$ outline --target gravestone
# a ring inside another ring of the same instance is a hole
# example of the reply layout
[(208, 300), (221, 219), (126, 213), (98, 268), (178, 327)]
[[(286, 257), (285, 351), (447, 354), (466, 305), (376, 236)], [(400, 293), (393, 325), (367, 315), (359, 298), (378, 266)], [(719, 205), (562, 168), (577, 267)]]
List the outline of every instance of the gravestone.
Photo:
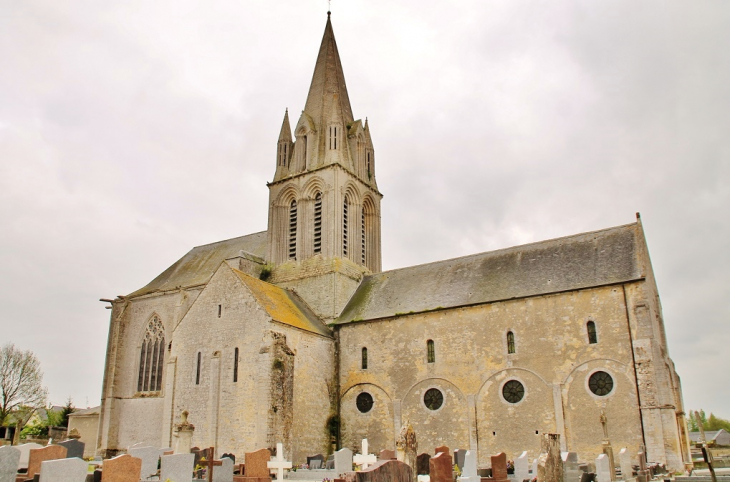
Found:
[(427, 453), (423, 453), (417, 456), (416, 471), (417, 475), (428, 475), (430, 470), (429, 464), (431, 456)]
[(174, 437), (174, 453), (179, 454), (188, 455), (191, 451), (193, 434), (195, 429), (194, 425), (188, 421), (189, 412), (185, 409), (181, 414), (181, 419), (180, 423), (174, 425), (173, 435)]
[[(491, 456), (492, 472), (492, 478), (493, 482), (508, 482), (507, 465), (507, 460), (506, 455), (504, 452)], [(476, 453), (474, 453), (474, 463), (476, 468)]]
[(34, 475), (40, 473), (41, 469), (41, 462), (66, 458), (66, 448), (58, 445), (50, 445), (45, 447), (37, 449), (31, 449), (30, 451), (28, 467), (28, 478), (33, 478)]
[(142, 447), (146, 447), (150, 445), (148, 444), (143, 442), (139, 442), (132, 445), (128, 446), (127, 451), (128, 452), (133, 449)]
[(192, 453), (187, 453), (183, 454), (166, 455), (161, 457), (160, 481), (167, 481), (168, 479), (172, 482), (192, 482), (192, 476), (194, 465), (195, 455)]
[(140, 479), (144, 481), (148, 479), (157, 473), (160, 456), (160, 450), (153, 447), (146, 446), (142, 447), (130, 448), (128, 452), (132, 456), (141, 459), (141, 474)]
[(628, 449), (625, 447), (620, 450), (619, 455), (619, 460), (620, 468), (623, 480), (627, 481), (633, 477), (633, 470), (630, 452), (629, 453)]
[(64, 459), (46, 460), (41, 463), (39, 482), (85, 482), (88, 469), (88, 463), (79, 458), (62, 458)]
[(638, 453), (639, 466), (639, 470), (637, 473), (637, 482), (646, 482), (650, 479), (649, 474), (646, 463), (646, 456), (644, 450)]
[(247, 454), (245, 454), (245, 474), (242, 479), (258, 478), (270, 481), (269, 469), (267, 465), (270, 460), (270, 453), (268, 449), (261, 449)]
[(26, 469), (28, 468), (30, 449), (36, 449), (43, 448), (43, 446), (39, 444), (35, 443), (28, 443), (15, 446), (21, 453), (20, 458), (18, 465), (18, 469)]
[[(321, 454), (315, 454), (317, 455), (307, 457), (307, 465), (308, 465), (310, 469), (317, 469), (321, 467), (322, 463), (325, 459), (323, 455)], [(314, 468), (313, 463), (317, 461), (319, 461), (319, 466)]]
[(460, 470), (463, 470), (463, 467), (465, 458), (466, 450), (462, 449), (458, 449), (454, 451), (454, 455), (453, 459), (455, 464), (458, 466)]
[(213, 473), (212, 482), (230, 482), (233, 480), (234, 462), (232, 458), (226, 457), (222, 457), (220, 466), (215, 468)]
[(194, 466), (200, 465), (200, 460), (203, 456), (203, 454), (201, 454), (201, 450), (199, 447), (195, 446), (196, 447), (191, 447), (190, 452), (190, 453), (194, 454)]
[(396, 442), (397, 460), (401, 461), (408, 465), (412, 470), (414, 481), (415, 477), (416, 461), (418, 446), (416, 434), (410, 423), (406, 422), (401, 431)]
[(70, 439), (58, 443), (57, 445), (64, 446), (67, 450), (67, 458), (71, 458), (75, 457), (79, 458), (83, 458), (85, 443), (75, 439)]
[(530, 475), (531, 475), (531, 479), (535, 479), (537, 477), (538, 467), (538, 460), (539, 459), (535, 458), (531, 466), (531, 470)]
[(449, 454), (451, 453), (449, 447), (445, 446), (440, 446), (435, 448), (434, 454), (439, 454), (437, 453), (443, 452)]
[(353, 470), (353, 455), (352, 451), (348, 448), (343, 448), (335, 452), (334, 457), (334, 468), (336, 476), (340, 476), (344, 474)]
[(581, 481), (579, 482), (596, 482), (596, 474), (592, 472), (584, 472), (581, 477)]
[(8, 446), (2, 446), (0, 449), (0, 482), (14, 482), (15, 480), (21, 454), (20, 450), (14, 447)]
[(319, 470), (323, 468), (322, 465), (322, 460), (318, 459), (313, 459), (309, 465), (309, 468), (312, 470)]
[[(466, 451), (463, 464), (462, 475), (458, 479), (459, 482), (481, 482), (481, 477), (477, 473), (477, 461), (476, 452), (470, 451)], [(505, 468), (505, 474), (506, 472), (506, 466)]]
[(325, 465), (325, 469), (328, 470), (334, 470), (334, 455), (329, 455), (327, 458)]
[(522, 482), (527, 479), (530, 479), (529, 467), (529, 463), (527, 451), (523, 451), (521, 455), (515, 459), (514, 464), (514, 472), (515, 478), (517, 482)]
[(356, 472), (350, 472), (346, 474), (345, 479), (348, 482), (410, 482), (413, 476), (413, 471), (409, 465), (397, 460), (381, 460), (364, 470)]
[(277, 443), (276, 458), (272, 461), (267, 462), (267, 469), (275, 469), (277, 474), (277, 480), (281, 482), (284, 478), (284, 469), (292, 469), (292, 462), (285, 460), (282, 443)]
[(103, 482), (139, 482), (142, 465), (142, 460), (128, 454), (124, 454), (105, 461), (103, 465)]
[(378, 457), (378, 460), (392, 460), (396, 459), (396, 455), (394, 451), (386, 449), (382, 449)]
[(563, 482), (563, 467), (560, 449), (560, 435), (553, 433), (544, 433), (541, 443), (541, 453), (538, 458), (537, 475), (538, 482)]
[(374, 454), (368, 454), (368, 443), (367, 439), (363, 439), (362, 442), (361, 454), (356, 454), (353, 458), (353, 462), (357, 465), (361, 466), (362, 470), (366, 469), (369, 466), (376, 462), (376, 458)]
[(595, 462), (596, 466), (596, 474), (598, 482), (611, 482), (610, 463), (609, 457), (605, 454), (600, 454)]
[(439, 452), (429, 460), (429, 465), (430, 482), (453, 482), (453, 467), (452, 458), (450, 454), (446, 452)]
[(561, 457), (563, 465), (563, 470), (564, 482), (579, 482), (583, 472), (579, 469), (578, 455), (574, 452), (562, 452)]

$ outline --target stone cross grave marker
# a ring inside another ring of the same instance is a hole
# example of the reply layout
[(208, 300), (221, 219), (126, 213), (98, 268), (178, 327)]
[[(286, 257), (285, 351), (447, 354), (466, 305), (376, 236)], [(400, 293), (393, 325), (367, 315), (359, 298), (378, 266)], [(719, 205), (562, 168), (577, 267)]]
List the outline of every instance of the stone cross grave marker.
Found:
[(66, 448), (56, 445), (50, 445), (45, 447), (37, 449), (31, 449), (29, 457), (28, 470), (28, 478), (33, 478), (34, 475), (40, 473), (41, 469), (41, 463), (45, 461), (60, 459), (65, 458), (67, 453)]
[(520, 456), (515, 459), (514, 464), (514, 473), (516, 482), (522, 482), (526, 479), (530, 479), (529, 470), (529, 464), (528, 455), (527, 451), (523, 451)]
[(353, 460), (356, 465), (360, 465), (363, 470), (367, 469), (367, 467), (376, 463), (376, 455), (368, 453), (368, 443), (367, 439), (362, 439), (362, 452), (354, 456)]
[(286, 461), (284, 456), (283, 443), (277, 443), (276, 456), (274, 460), (267, 462), (267, 467), (270, 469), (275, 469), (277, 476), (277, 480), (280, 481), (284, 480), (284, 470), (292, 468), (292, 461)]
[(610, 465), (609, 457), (605, 454), (601, 454), (595, 459), (596, 469), (596, 473), (598, 482), (611, 482)]
[(477, 465), (476, 452), (470, 451), (466, 451), (464, 459), (462, 474), (458, 479), (459, 482), (481, 482), (481, 478), (477, 474)]
[(630, 453), (626, 447), (625, 447), (620, 450), (619, 455), (619, 463), (622, 477), (624, 481), (628, 481), (629, 479), (633, 478), (633, 470)]
[(128, 451), (129, 455), (141, 459), (142, 463), (141, 466), (141, 480), (148, 480), (157, 473), (159, 460), (161, 455), (160, 450), (154, 447), (146, 446), (131, 448)]
[(234, 463), (233, 459), (224, 456), (221, 460), (221, 466), (215, 470), (215, 473), (213, 477), (212, 482), (231, 482), (233, 479)]
[(64, 459), (48, 460), (41, 462), (40, 477), (40, 482), (85, 482), (88, 468), (88, 463), (79, 458), (62, 458)]
[(105, 461), (103, 465), (103, 482), (137, 482), (140, 480), (142, 464), (142, 460), (128, 454), (124, 454)]
[(77, 457), (78, 458), (83, 458), (84, 451), (85, 447), (85, 443), (75, 439), (70, 439), (58, 443), (58, 445), (65, 447), (67, 450), (67, 458)]
[(334, 457), (334, 468), (336, 477), (339, 477), (346, 473), (353, 471), (353, 455), (352, 451), (348, 448), (343, 448), (335, 452)]
[(166, 455), (161, 457), (161, 465), (160, 480), (165, 481), (169, 480), (173, 482), (192, 482), (192, 475), (194, 468), (195, 455), (191, 452), (186, 454), (180, 454)]
[(212, 482), (213, 480), (214, 467), (218, 466), (222, 466), (222, 461), (216, 461), (214, 457), (214, 447), (210, 447), (205, 455), (205, 461), (201, 465), (207, 468), (207, 481)]
[(429, 460), (430, 467), (429, 469), (431, 482), (453, 482), (453, 467), (452, 458), (450, 454), (446, 452), (439, 452)]
[(24, 469), (28, 468), (29, 458), (31, 448), (32, 449), (36, 449), (43, 448), (43, 446), (39, 444), (35, 443), (28, 443), (24, 444), (18, 445), (15, 447), (20, 450), (21, 454), (19, 462), (18, 469), (22, 468)]
[(2, 446), (0, 449), (0, 482), (14, 482), (15, 480), (21, 454), (20, 450), (14, 447), (8, 446)]

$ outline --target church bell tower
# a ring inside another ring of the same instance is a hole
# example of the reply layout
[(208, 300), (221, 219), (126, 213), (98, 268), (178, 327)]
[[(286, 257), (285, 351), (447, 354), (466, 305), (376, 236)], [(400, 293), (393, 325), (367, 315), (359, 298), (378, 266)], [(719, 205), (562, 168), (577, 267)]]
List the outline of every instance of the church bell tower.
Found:
[(294, 289), (326, 322), (337, 317), (365, 274), (381, 272), (380, 202), (383, 197), (376, 186), (374, 150), (367, 121), (354, 120), (329, 13), (305, 106), (292, 132), (288, 110), (285, 114), (277, 144), (276, 169), (273, 181), (269, 183), (268, 262), (273, 265), (271, 282)]

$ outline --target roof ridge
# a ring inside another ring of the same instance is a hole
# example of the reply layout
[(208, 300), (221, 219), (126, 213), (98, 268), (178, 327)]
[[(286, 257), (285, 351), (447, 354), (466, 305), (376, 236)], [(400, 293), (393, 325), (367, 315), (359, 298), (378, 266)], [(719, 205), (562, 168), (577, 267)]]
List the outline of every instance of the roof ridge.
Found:
[(465, 260), (469, 258), (476, 257), (487, 254), (505, 253), (510, 251), (546, 243), (553, 241), (557, 241), (570, 238), (574, 238), (587, 235), (624, 228), (637, 225), (637, 222), (620, 225), (607, 228), (553, 238), (528, 243), (489, 251), (485, 251), (456, 257), (397, 268), (366, 276), (370, 279), (382, 275), (423, 266), (433, 265), (461, 260)]
[(252, 236), (257, 234), (261, 234), (267, 232), (267, 230), (264, 230), (248, 234), (246, 235), (238, 236), (214, 242), (204, 244), (195, 246), (189, 251), (191, 251), (194, 249), (223, 243), (229, 241), (246, 237)]

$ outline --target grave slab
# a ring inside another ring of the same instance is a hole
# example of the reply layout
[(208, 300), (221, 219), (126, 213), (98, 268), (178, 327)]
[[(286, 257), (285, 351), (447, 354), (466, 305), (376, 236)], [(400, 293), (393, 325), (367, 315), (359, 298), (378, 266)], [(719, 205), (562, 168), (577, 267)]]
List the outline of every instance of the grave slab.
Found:
[(515, 478), (517, 482), (522, 482), (526, 479), (530, 479), (529, 466), (529, 462), (528, 455), (527, 451), (523, 451), (520, 456), (515, 459), (514, 464), (514, 472)]
[(429, 460), (430, 468), (429, 466), (430, 480), (432, 482), (453, 482), (453, 465), (451, 455), (447, 452), (439, 452)]
[(170, 482), (192, 482), (192, 476), (194, 465), (195, 455), (191, 453), (181, 454), (166, 455), (161, 457), (161, 463), (160, 480), (165, 481), (170, 480)]
[(41, 463), (39, 482), (85, 482), (88, 469), (88, 463), (79, 458), (62, 458), (64, 459), (46, 460)]
[(103, 482), (138, 482), (140, 478), (142, 463), (141, 459), (128, 454), (124, 454), (105, 461), (103, 465)]
[(2, 446), (0, 449), (0, 482), (14, 482), (16, 475), (21, 455), (21, 451), (14, 447), (8, 446)]
[(41, 470), (41, 462), (66, 458), (67, 448), (56, 445), (50, 445), (45, 447), (37, 449), (31, 449), (30, 452), (28, 466), (28, 478), (32, 478), (35, 474), (39, 474)]
[(21, 453), (19, 462), (18, 469), (27, 469), (28, 467), (30, 450), (43, 448), (43, 446), (39, 444), (35, 443), (27, 443), (15, 446)]
[(66, 457), (69, 458), (75, 457), (79, 458), (83, 458), (84, 451), (85, 447), (85, 443), (75, 439), (69, 439), (56, 444), (67, 448), (67, 453)]
[(142, 462), (141, 467), (141, 480), (150, 480), (148, 479), (157, 473), (160, 456), (160, 450), (154, 447), (146, 446), (142, 447), (129, 448), (129, 455), (141, 459)]

